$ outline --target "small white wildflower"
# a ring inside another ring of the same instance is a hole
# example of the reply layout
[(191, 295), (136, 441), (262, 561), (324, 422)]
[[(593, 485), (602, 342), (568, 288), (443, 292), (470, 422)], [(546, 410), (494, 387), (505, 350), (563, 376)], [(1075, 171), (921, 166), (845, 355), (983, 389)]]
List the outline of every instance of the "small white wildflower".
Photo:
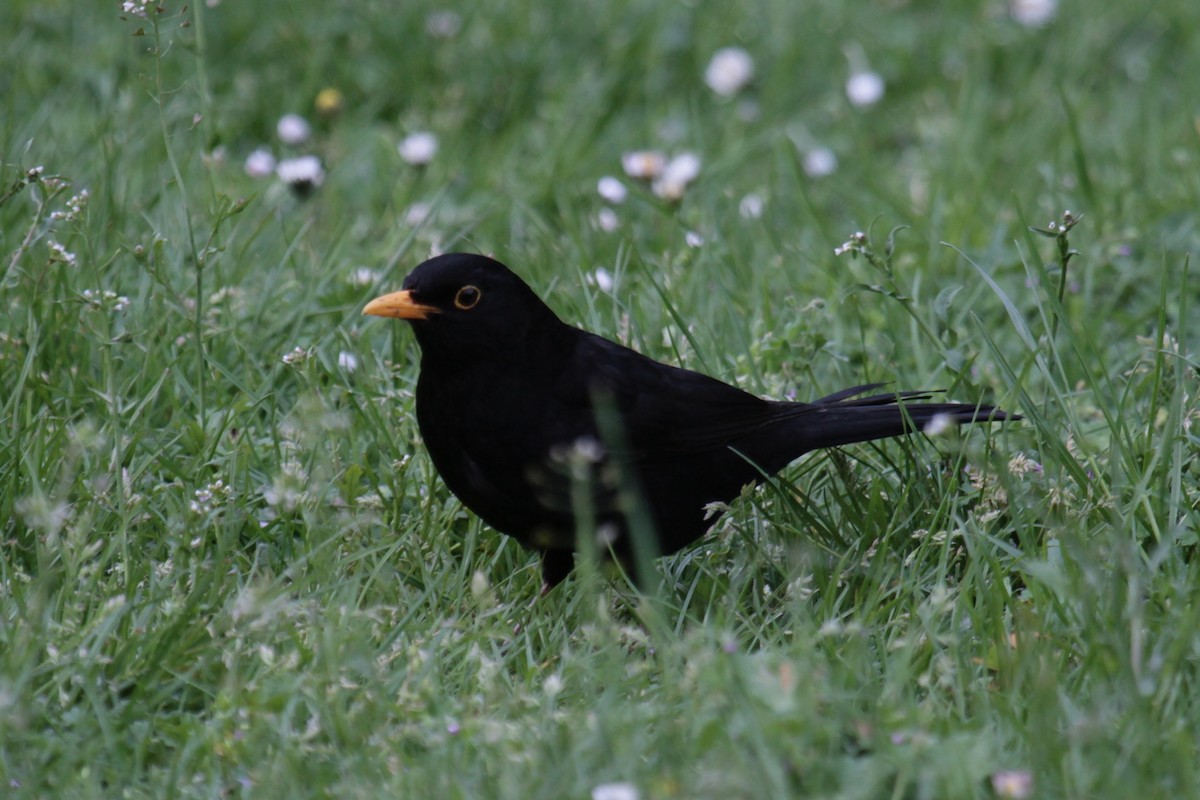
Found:
[(347, 351), (340, 351), (338, 357), (338, 366), (349, 372), (357, 369), (359, 365), (358, 357), (354, 353)]
[(605, 451), (603, 446), (595, 437), (585, 435), (577, 438), (573, 443), (572, 448), (572, 455), (585, 463), (598, 463), (605, 457)]
[(593, 788), (591, 795), (592, 800), (639, 800), (639, 793), (637, 789), (632, 783), (624, 782), (602, 784)]
[(211, 169), (221, 167), (227, 162), (228, 154), (227, 148), (223, 145), (219, 145), (213, 149), (202, 154), (201, 158), (204, 166)]
[(41, 181), (45, 168), (43, 165), (39, 165), (26, 170), (23, 180), (23, 184), (27, 185)]
[(277, 124), (277, 135), (285, 144), (294, 146), (302, 144), (308, 140), (311, 134), (311, 126), (305, 118), (297, 114), (289, 113), (280, 118)]
[(614, 231), (619, 225), (619, 218), (615, 210), (606, 206), (601, 208), (596, 215), (595, 221), (597, 226), (601, 231), (608, 232)]
[(877, 73), (870, 71), (858, 71), (851, 75), (846, 84), (846, 94), (852, 104), (859, 107), (867, 107), (873, 105), (883, 98), (885, 86), (883, 78)]
[(811, 177), (822, 177), (832, 174), (838, 167), (838, 160), (836, 154), (827, 147), (817, 147), (806, 152), (803, 159), (803, 168), (806, 174)]
[(122, 12), (134, 16), (145, 18), (147, 17), (148, 9), (151, 4), (151, 0), (125, 0), (122, 4)]
[(714, 54), (705, 71), (704, 81), (716, 93), (724, 97), (731, 97), (739, 91), (754, 77), (754, 63), (752, 58), (745, 50), (735, 47), (728, 47), (719, 50)]
[(1031, 772), (1027, 770), (1000, 770), (992, 774), (991, 779), (992, 786), (996, 796), (1005, 800), (1025, 800), (1033, 795), (1033, 778)]
[(955, 428), (956, 424), (954, 419), (950, 414), (942, 413), (937, 413), (925, 425), (923, 431), (925, 435), (932, 437), (943, 434)]
[(418, 201), (409, 206), (405, 213), (405, 220), (407, 224), (416, 227), (425, 223), (429, 218), (432, 211), (432, 206), (428, 203)]
[(264, 148), (257, 148), (247, 156), (244, 165), (244, 170), (247, 175), (253, 178), (264, 178), (274, 174), (276, 167), (276, 159), (270, 151)]
[(699, 248), (704, 244), (705, 240), (703, 236), (699, 232), (689, 230), (685, 234), (685, 242), (687, 246), (694, 248)]
[(689, 152), (684, 152), (672, 158), (664, 168), (662, 175), (663, 179), (682, 182), (686, 184), (695, 180), (699, 175), (701, 167), (701, 160), (696, 154)]
[(404, 138), (397, 146), (398, 151), (402, 159), (410, 165), (421, 166), (430, 163), (438, 152), (439, 144), (437, 137), (431, 132), (422, 131), (412, 133)]
[(462, 20), (460, 14), (452, 10), (439, 10), (429, 14), (426, 19), (426, 33), (435, 38), (448, 39), (453, 37), (460, 31)]
[(1053, 20), (1057, 12), (1058, 0), (1010, 0), (1009, 7), (1010, 16), (1018, 23), (1027, 27), (1041, 27)]
[(378, 272), (366, 266), (360, 266), (354, 270), (351, 276), (351, 282), (357, 286), (372, 286), (379, 280), (380, 276)]
[(751, 193), (743, 197), (739, 204), (739, 213), (742, 218), (747, 219), (757, 219), (762, 216), (764, 209), (764, 200), (760, 195)]
[(615, 280), (611, 273), (603, 267), (599, 267), (587, 276), (587, 283), (595, 286), (605, 293), (611, 293), (615, 285)]
[(630, 151), (622, 154), (622, 166), (626, 174), (630, 177), (641, 180), (653, 180), (663, 172), (667, 162), (666, 155), (659, 151)]
[(120, 295), (109, 289), (84, 289), (80, 295), (88, 305), (101, 311), (123, 311), (130, 306), (130, 299), (124, 295)]
[(307, 155), (295, 158), (282, 160), (277, 164), (276, 173), (280, 179), (297, 193), (303, 195), (315, 187), (319, 186), (324, 182), (325, 172), (320, 160), (317, 156)]
[(674, 157), (665, 165), (660, 174), (652, 183), (652, 191), (661, 198), (672, 201), (680, 200), (688, 185), (698, 177), (701, 167), (701, 161), (695, 153), (685, 152)]
[(282, 358), (283, 363), (290, 366), (298, 366), (303, 365), (310, 355), (310, 352), (298, 346), (291, 351), (285, 354)]
[(597, 184), (597, 190), (600, 196), (606, 201), (613, 204), (621, 204), (626, 199), (628, 191), (625, 185), (617, 178), (610, 176), (605, 176), (600, 178)]
[(89, 191), (85, 188), (68, 200), (66, 204), (66, 210), (56, 210), (50, 214), (50, 219), (68, 222), (75, 221), (77, 217), (81, 215), (87, 204), (90, 195)]
[(77, 258), (75, 254), (67, 250), (64, 245), (54, 240), (48, 240), (48, 246), (51, 251), (51, 262), (64, 262), (67, 266), (74, 267), (77, 263)]
[(202, 515), (219, 507), (233, 496), (232, 488), (227, 486), (222, 479), (217, 479), (194, 491), (192, 500), (189, 505), (191, 510), (198, 515)]
[(856, 252), (862, 249), (866, 245), (867, 241), (866, 234), (861, 231), (856, 231), (848, 240), (834, 250), (835, 256), (839, 256), (849, 252)]
[(557, 674), (551, 674), (545, 680), (543, 684), (543, 689), (546, 695), (551, 699), (555, 697), (562, 691), (563, 685), (563, 681), (561, 676)]

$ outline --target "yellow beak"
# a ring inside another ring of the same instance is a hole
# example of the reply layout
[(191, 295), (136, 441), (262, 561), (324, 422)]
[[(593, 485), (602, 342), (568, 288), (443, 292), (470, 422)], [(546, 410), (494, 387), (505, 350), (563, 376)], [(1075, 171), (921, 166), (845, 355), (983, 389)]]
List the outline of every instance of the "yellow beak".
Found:
[(366, 315), (414, 320), (423, 320), (441, 311), (437, 307), (421, 304), (414, 301), (410, 290), (402, 290), (378, 297), (369, 302), (364, 308), (362, 313)]

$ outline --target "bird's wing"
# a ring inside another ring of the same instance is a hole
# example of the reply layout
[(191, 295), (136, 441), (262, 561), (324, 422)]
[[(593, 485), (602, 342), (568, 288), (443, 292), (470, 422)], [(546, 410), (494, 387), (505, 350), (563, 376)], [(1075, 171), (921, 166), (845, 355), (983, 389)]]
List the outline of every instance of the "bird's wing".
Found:
[(587, 334), (582, 337), (568, 368), (559, 381), (561, 399), (577, 413), (598, 408), (602, 414), (606, 402), (618, 413), (626, 458), (645, 463), (720, 447), (781, 420), (806, 413), (808, 404), (770, 402), (703, 374), (663, 364), (603, 338)]

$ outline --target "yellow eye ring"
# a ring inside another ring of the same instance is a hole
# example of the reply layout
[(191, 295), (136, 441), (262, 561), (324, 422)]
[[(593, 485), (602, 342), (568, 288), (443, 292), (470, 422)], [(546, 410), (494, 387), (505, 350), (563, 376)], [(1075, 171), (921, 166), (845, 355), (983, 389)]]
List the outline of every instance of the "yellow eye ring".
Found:
[(454, 299), (454, 303), (455, 307), (461, 310), (469, 310), (477, 305), (482, 296), (481, 291), (475, 285), (468, 285), (459, 289)]

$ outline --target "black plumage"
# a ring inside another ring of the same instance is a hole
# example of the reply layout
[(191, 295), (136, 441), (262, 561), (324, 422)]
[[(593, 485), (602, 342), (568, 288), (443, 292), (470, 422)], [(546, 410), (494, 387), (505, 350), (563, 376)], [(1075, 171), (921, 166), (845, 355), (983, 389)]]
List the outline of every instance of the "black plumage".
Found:
[(422, 353), (416, 395), (418, 424), (432, 461), (453, 493), (488, 524), (541, 554), (545, 591), (562, 581), (571, 571), (577, 538), (578, 487), (585, 484), (596, 528), (619, 559), (631, 560), (630, 514), (639, 503), (649, 521), (657, 554), (669, 554), (699, 539), (713, 523), (704, 510), (711, 502), (731, 502), (746, 484), (757, 483), (811, 450), (896, 436), (921, 430), (936, 418), (955, 424), (1017, 418), (989, 405), (928, 402), (929, 392), (874, 393), (880, 384), (859, 385), (808, 403), (765, 400), (705, 375), (657, 362), (628, 348), (562, 322), (519, 277), (497, 261), (473, 254), (447, 254), (423, 262), (405, 279), (402, 290), (375, 299), (364, 308), (365, 314), (405, 319), (411, 324)]

